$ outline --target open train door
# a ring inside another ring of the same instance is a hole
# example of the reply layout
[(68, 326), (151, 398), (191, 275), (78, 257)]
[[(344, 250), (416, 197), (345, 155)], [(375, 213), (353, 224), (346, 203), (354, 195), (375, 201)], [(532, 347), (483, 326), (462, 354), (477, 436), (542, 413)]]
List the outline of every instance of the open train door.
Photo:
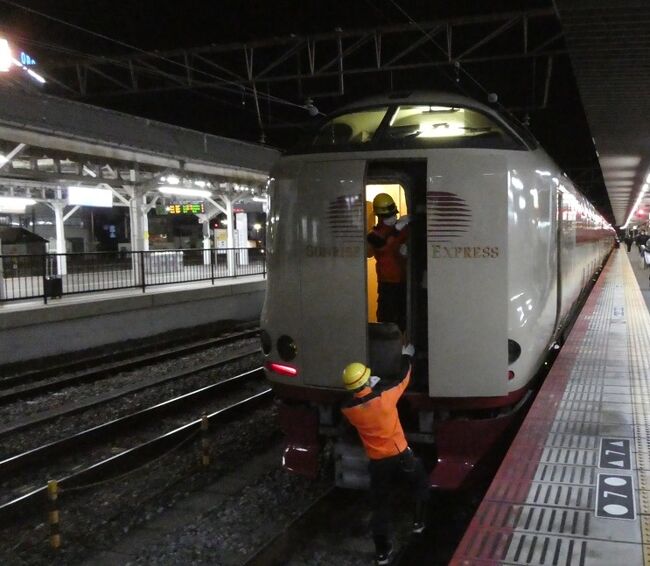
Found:
[(304, 383), (318, 387), (341, 388), (341, 370), (349, 363), (355, 361), (365, 362), (367, 358), (367, 321), (364, 184), (366, 165), (364, 160), (334, 160), (305, 163), (300, 175), (297, 197), (299, 201), (300, 223), (296, 228), (301, 244), (300, 300), (302, 316), (299, 355)]

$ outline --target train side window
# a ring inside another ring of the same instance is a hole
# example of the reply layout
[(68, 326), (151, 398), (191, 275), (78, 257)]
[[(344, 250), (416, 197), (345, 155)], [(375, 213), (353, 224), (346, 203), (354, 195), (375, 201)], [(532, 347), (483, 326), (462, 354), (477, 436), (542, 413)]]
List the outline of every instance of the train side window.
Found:
[(323, 147), (361, 145), (367, 144), (371, 142), (389, 107), (381, 107), (339, 115), (333, 118), (320, 128), (317, 134), (312, 140), (311, 145), (317, 147)]
[(491, 118), (475, 110), (467, 108), (425, 105), (407, 105), (397, 107), (383, 136), (383, 143), (392, 147), (408, 148), (429, 147), (481, 147), (505, 149), (523, 149), (522, 144)]

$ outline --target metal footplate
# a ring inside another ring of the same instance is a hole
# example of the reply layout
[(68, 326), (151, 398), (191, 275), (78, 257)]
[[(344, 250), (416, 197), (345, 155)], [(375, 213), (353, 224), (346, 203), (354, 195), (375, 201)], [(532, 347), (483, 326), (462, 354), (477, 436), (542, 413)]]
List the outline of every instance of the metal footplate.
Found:
[(335, 467), (335, 479), (337, 487), (349, 489), (368, 489), (370, 484), (368, 469), (368, 459), (361, 445), (353, 444), (346, 440), (340, 440), (335, 443), (334, 449)]

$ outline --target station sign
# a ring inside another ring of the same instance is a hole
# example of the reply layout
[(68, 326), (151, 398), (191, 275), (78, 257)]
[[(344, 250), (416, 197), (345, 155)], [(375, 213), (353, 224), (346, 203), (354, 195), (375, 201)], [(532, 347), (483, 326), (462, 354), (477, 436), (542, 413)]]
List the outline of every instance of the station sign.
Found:
[(631, 520), (635, 519), (634, 487), (632, 477), (627, 475), (599, 474), (597, 484), (596, 516), (601, 518), (618, 519), (626, 519)]
[(68, 186), (68, 205), (86, 206), (110, 208), (113, 206), (113, 194), (111, 189), (95, 187), (73, 186)]
[(36, 65), (36, 60), (28, 54), (24, 52), (21, 52), (19, 56), (20, 61), (22, 65), (27, 66), (32, 66)]
[(599, 467), (608, 469), (631, 470), (631, 448), (629, 439), (617, 438), (602, 438), (600, 448)]

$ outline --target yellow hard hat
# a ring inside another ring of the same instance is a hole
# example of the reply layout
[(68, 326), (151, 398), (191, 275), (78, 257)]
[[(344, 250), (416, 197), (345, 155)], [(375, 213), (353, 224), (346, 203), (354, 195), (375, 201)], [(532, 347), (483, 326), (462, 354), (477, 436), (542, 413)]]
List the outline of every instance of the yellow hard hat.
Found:
[(373, 210), (375, 215), (380, 216), (390, 216), (397, 213), (397, 208), (393, 199), (391, 196), (385, 193), (379, 193), (373, 200)]
[(359, 388), (366, 384), (370, 378), (371, 370), (362, 363), (355, 362), (346, 366), (343, 372), (342, 377), (346, 389), (350, 390), (354, 390)]

